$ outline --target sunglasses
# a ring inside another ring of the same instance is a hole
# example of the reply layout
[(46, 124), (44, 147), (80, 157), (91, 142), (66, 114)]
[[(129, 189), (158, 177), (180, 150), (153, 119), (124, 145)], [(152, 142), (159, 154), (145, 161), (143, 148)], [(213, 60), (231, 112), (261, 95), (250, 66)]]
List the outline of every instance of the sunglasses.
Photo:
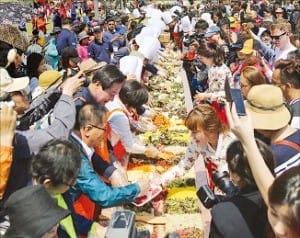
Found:
[(271, 35), (270, 37), (275, 40), (279, 40), (281, 36), (283, 36), (288, 32), (285, 32), (281, 34), (276, 36)]
[(100, 130), (106, 131), (106, 127), (102, 127), (104, 128), (100, 127), (96, 126), (97, 125), (89, 124), (90, 126)]

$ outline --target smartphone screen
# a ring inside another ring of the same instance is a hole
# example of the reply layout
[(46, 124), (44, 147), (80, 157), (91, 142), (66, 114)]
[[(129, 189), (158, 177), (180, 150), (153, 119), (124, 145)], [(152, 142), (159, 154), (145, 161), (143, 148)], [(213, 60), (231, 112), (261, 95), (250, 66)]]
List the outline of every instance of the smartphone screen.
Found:
[(246, 112), (244, 102), (241, 91), (240, 89), (235, 89), (231, 88), (230, 91), (231, 96), (234, 103), (235, 103), (237, 114), (240, 116), (246, 115)]

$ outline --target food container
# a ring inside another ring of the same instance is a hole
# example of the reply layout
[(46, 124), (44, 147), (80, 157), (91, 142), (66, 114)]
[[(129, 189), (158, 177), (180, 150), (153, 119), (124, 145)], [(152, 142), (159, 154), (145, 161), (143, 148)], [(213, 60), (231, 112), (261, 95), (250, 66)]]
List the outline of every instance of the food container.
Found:
[(169, 43), (171, 38), (170, 35), (170, 33), (168, 32), (162, 32), (159, 37), (159, 41), (162, 43)]
[(158, 185), (151, 184), (150, 187), (149, 191), (146, 194), (146, 195), (138, 197), (134, 202), (132, 202), (135, 206), (140, 207), (144, 205), (153, 199), (157, 196), (158, 196), (161, 191), (162, 191), (162, 187)]

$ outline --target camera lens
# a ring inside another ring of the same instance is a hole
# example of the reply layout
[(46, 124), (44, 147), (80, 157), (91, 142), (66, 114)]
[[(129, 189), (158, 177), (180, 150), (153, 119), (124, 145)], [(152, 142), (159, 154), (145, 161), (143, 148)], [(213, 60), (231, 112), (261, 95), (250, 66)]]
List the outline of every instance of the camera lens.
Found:
[(82, 86), (84, 87), (88, 87), (90, 83), (90, 79), (86, 77), (85, 78), (85, 79)]
[(216, 186), (224, 193), (228, 196), (230, 196), (234, 194), (236, 190), (236, 188), (230, 179), (230, 177), (227, 171), (223, 171), (221, 172), (217, 172), (213, 173), (212, 179)]

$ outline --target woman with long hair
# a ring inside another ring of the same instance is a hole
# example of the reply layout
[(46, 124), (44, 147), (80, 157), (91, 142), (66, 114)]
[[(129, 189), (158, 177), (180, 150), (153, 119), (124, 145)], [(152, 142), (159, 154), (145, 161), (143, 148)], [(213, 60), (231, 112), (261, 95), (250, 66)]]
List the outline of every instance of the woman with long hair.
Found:
[(31, 53), (27, 58), (27, 75), (30, 79), (30, 91), (33, 92), (35, 88), (39, 85), (38, 79), (39, 75), (45, 71), (46, 71), (46, 66), (44, 57), (42, 54), (33, 52), (35, 53)]
[(108, 137), (115, 153), (116, 158), (117, 158), (122, 166), (127, 170), (128, 159), (129, 161), (128, 153), (145, 154), (149, 157), (156, 157), (159, 155), (159, 151), (154, 147), (142, 145), (136, 142), (132, 130), (132, 128), (138, 119), (138, 111), (140, 107), (148, 101), (148, 91), (142, 84), (135, 80), (127, 80), (122, 87), (120, 91), (118, 96), (115, 97), (113, 101), (106, 103), (106, 107), (107, 107), (109, 111), (108, 122)]
[(197, 93), (194, 98), (197, 103), (201, 103), (204, 101), (210, 101), (210, 102), (218, 100), (220, 98), (225, 96), (224, 87), (226, 80), (229, 80), (230, 84), (233, 84), (233, 80), (231, 72), (224, 62), (225, 60), (225, 53), (223, 47), (214, 42), (205, 42), (200, 44), (198, 48), (198, 54), (201, 62), (205, 64), (208, 68), (208, 88), (205, 92), (201, 93)]
[[(259, 192), (247, 160), (248, 160), (246, 153), (240, 141), (236, 141), (228, 146), (226, 158), (231, 180), (236, 185), (236, 190), (233, 196), (227, 197), (211, 208), (212, 220), (210, 232), (210, 238), (222, 237), (239, 238), (242, 233), (244, 237), (261, 238), (266, 237), (269, 230), (267, 228), (267, 210)], [(272, 152), (266, 144), (258, 140), (256, 142), (260, 152), (262, 155), (266, 164), (271, 171), (274, 169), (274, 158)]]
[[(182, 160), (176, 165), (171, 168), (161, 175), (162, 176), (157, 175), (154, 181), (155, 183), (159, 183), (165, 186), (175, 179), (180, 178), (194, 166), (196, 160), (199, 160), (199, 170), (197, 170), (197, 180), (200, 186), (209, 184), (208, 185), (213, 189), (215, 185), (212, 180), (212, 176), (214, 172), (223, 172), (227, 171), (226, 158), (226, 151), (230, 143), (235, 140), (235, 137), (221, 121), (218, 116), (217, 111), (211, 106), (207, 104), (201, 104), (193, 108), (187, 116), (185, 123), (186, 127), (191, 131), (191, 141)], [(208, 237), (211, 216), (210, 211), (201, 205), (200, 206), (205, 232), (205, 237)]]

